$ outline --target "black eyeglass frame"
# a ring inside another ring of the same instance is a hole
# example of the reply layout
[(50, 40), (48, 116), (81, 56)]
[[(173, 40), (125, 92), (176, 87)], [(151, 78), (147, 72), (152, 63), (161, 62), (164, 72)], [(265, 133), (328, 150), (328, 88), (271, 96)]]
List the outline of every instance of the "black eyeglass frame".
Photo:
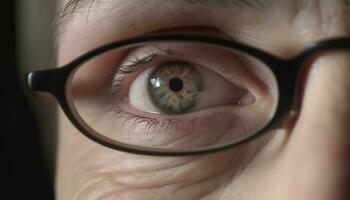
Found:
[[(104, 45), (86, 53), (62, 67), (32, 72), (26, 75), (28, 89), (33, 92), (47, 92), (52, 94), (57, 100), (63, 111), (74, 126), (83, 134), (92, 140), (102, 145), (117, 150), (137, 154), (159, 156), (183, 156), (217, 152), (235, 147), (253, 140), (267, 132), (268, 130), (278, 126), (280, 119), (292, 109), (298, 106), (300, 77), (302, 76), (303, 65), (308, 59), (312, 59), (313, 55), (326, 51), (340, 49), (350, 49), (350, 37), (336, 38), (328, 39), (317, 42), (307, 48), (292, 59), (283, 59), (259, 49), (236, 41), (208, 36), (196, 35), (147, 35), (118, 41)], [(140, 43), (149, 42), (153, 42), (167, 41), (198, 42), (216, 45), (241, 51), (256, 58), (264, 63), (269, 67), (276, 77), (278, 89), (278, 104), (274, 115), (270, 121), (261, 129), (255, 133), (230, 144), (214, 147), (190, 150), (167, 150), (159, 148), (150, 148), (127, 144), (114, 141), (102, 135), (87, 130), (79, 121), (70, 108), (66, 95), (66, 88), (69, 77), (81, 64), (98, 55), (113, 49)]]

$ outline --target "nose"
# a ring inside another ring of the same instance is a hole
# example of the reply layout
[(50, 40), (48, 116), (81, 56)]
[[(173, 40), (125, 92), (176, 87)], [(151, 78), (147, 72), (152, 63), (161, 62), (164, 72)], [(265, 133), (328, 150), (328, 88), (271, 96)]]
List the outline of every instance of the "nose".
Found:
[(286, 148), (288, 157), (288, 175), (289, 179), (287, 188), (290, 199), (346, 200), (350, 198), (350, 94), (350, 49), (329, 52), (315, 59), (310, 67), (304, 87), (299, 116), (293, 128)]
[[(306, 80), (303, 84), (303, 95), (300, 100), (301, 104), (299, 115), (290, 135), (286, 148), (286, 165), (288, 181), (286, 186), (288, 193), (289, 199), (296, 199), (341, 200), (350, 199), (350, 89), (350, 49), (346, 50), (339, 50), (327, 52), (318, 56), (307, 66), (303, 66), (310, 69), (306, 75)], [(334, 37), (341, 35), (349, 36), (349, 21), (348, 2), (338, 1), (318, 1), (317, 8), (320, 27), (319, 31), (308, 34), (310, 35), (318, 35), (319, 39)], [(302, 19), (312, 21), (314, 18), (306, 19)]]

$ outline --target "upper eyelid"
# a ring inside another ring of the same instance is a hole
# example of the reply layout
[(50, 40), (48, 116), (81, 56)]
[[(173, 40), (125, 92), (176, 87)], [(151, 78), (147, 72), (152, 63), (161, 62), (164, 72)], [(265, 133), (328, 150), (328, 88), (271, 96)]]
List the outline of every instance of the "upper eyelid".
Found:
[[(178, 54), (170, 49), (165, 49), (160, 47), (156, 45), (153, 45), (152, 48), (147, 54), (147, 55), (140, 58), (136, 56), (132, 57), (132, 59), (127, 60), (128, 64), (120, 65), (116, 70), (125, 73), (126, 73), (134, 68), (138, 65), (141, 64), (145, 64), (151, 62), (156, 56), (165, 55), (176, 55)], [(160, 53), (159, 51), (157, 52), (154, 51), (153, 48), (160, 50)], [(163, 53), (165, 54), (162, 54)]]
[[(132, 72), (135, 67), (140, 64), (145, 64), (151, 61), (156, 56), (163, 55), (160, 53), (164, 53), (164, 55), (178, 55), (180, 54), (176, 52), (170, 47), (166, 49), (156, 45), (152, 45), (148, 51), (149, 51), (148, 55), (139, 58), (135, 56), (130, 59), (126, 61), (130, 63), (118, 66), (117, 71), (124, 73), (129, 73), (130, 71)], [(222, 31), (218, 30), (210, 30), (210, 32), (206, 33), (207, 32), (200, 33), (205, 35), (208, 34), (212, 36), (210, 37), (215, 37), (227, 39), (228, 41), (232, 41), (236, 40), (233, 37), (226, 33)], [(137, 47), (133, 47), (127, 54), (124, 58), (128, 56), (133, 50), (137, 49)], [(206, 29), (209, 27), (197, 27), (195, 28), (202, 29)], [(158, 31), (152, 33), (153, 36), (153, 34), (157, 34), (160, 32)], [(156, 53), (155, 50), (160, 50)]]

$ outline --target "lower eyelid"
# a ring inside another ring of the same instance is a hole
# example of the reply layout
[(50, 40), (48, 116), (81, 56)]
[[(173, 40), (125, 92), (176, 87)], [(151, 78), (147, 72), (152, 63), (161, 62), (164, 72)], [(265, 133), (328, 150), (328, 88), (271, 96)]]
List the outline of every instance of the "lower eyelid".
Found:
[[(123, 128), (126, 130), (120, 130), (120, 132), (128, 132), (128, 140), (132, 140), (133, 142), (141, 140), (150, 141), (159, 145), (173, 145), (177, 143), (185, 145), (181, 143), (196, 142), (198, 146), (200, 142), (215, 143), (223, 137), (226, 137), (228, 132), (231, 134), (240, 134), (237, 132), (246, 132), (250, 127), (242, 121), (244, 115), (246, 115), (244, 111), (243, 111), (238, 108), (234, 108), (225, 106), (223, 107), (217, 108), (206, 111), (201, 111), (198, 113), (185, 115), (177, 118), (173, 116), (170, 118), (146, 114), (135, 114), (135, 116), (128, 118), (126, 113), (123, 123)], [(195, 139), (200, 141), (191, 140), (188, 138), (203, 136), (207, 136), (200, 139)], [(149, 145), (146, 143), (142, 145)], [(231, 133), (236, 132), (238, 133)]]
[(132, 113), (136, 115), (143, 116), (145, 117), (154, 119), (159, 121), (167, 119), (180, 120), (187, 120), (193, 118), (194, 116), (205, 115), (212, 115), (210, 114), (222, 111), (221, 112), (225, 111), (226, 112), (229, 110), (233, 112), (237, 112), (239, 110), (237, 109), (242, 109), (242, 108), (247, 105), (239, 105), (241, 104), (233, 105), (226, 105), (199, 110), (187, 113), (179, 114), (170, 114), (154, 113), (143, 111), (140, 110), (129, 105), (125, 99), (124, 103), (120, 103), (119, 107), (122, 111), (128, 113)]
[[(164, 116), (155, 114), (143, 113), (134, 109), (124, 102), (121, 102), (111, 108), (107, 106), (103, 107), (93, 106), (97, 113), (91, 112), (87, 113), (84, 118), (88, 124), (91, 124), (93, 129), (112, 139), (127, 143), (144, 146), (160, 146), (166, 148), (166, 145), (179, 145), (184, 148), (191, 147), (191, 141), (198, 145), (205, 145), (217, 142), (223, 138), (241, 132), (249, 132), (250, 127), (249, 124), (253, 122), (254, 117), (248, 115), (252, 113), (250, 109), (256, 110), (253, 103), (251, 106), (228, 106), (218, 107), (178, 116)], [(105, 105), (110, 105), (107, 101)], [(261, 105), (257, 107), (267, 107)]]

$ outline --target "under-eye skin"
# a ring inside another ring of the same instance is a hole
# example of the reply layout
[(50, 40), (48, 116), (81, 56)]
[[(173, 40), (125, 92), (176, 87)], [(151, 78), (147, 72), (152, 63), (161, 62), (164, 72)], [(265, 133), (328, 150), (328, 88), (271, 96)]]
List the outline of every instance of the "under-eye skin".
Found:
[(154, 104), (159, 108), (162, 113), (167, 114), (179, 114), (189, 112), (194, 105), (195, 105), (198, 94), (202, 89), (202, 81), (201, 77), (199, 73), (191, 63), (180, 61), (174, 61), (170, 62), (163, 63), (158, 67), (156, 67), (150, 75), (147, 90), (148, 88), (148, 93), (153, 104)]

